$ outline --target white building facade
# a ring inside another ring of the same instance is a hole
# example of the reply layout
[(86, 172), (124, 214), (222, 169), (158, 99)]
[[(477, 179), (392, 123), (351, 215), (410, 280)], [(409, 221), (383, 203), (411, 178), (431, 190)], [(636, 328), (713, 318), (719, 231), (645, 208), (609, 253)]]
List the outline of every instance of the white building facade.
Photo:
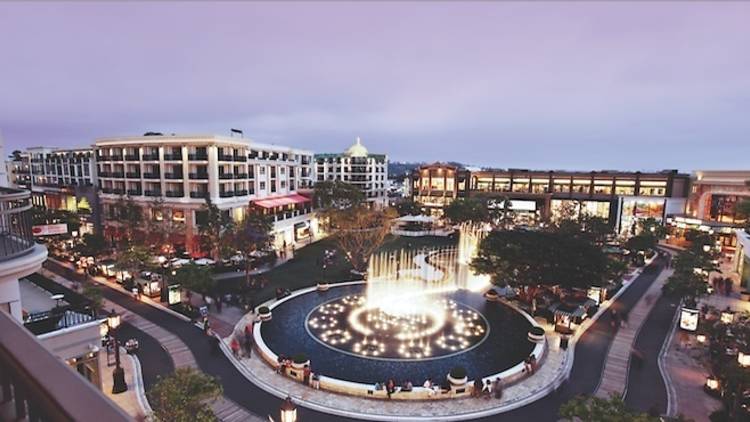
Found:
[(388, 205), (388, 157), (384, 154), (371, 154), (361, 142), (360, 138), (357, 138), (356, 143), (343, 153), (337, 153), (315, 154), (315, 181), (341, 181), (355, 185), (361, 189), (367, 202), (379, 209)]
[(146, 218), (167, 218), (178, 224), (184, 224), (184, 237), (173, 239), (176, 244), (182, 244), (187, 252), (198, 254), (198, 220), (203, 217), (202, 210), (207, 198), (235, 221), (241, 221), (250, 207), (271, 215), (274, 221), (274, 234), (278, 245), (301, 241), (304, 236), (314, 236), (317, 229), (313, 217), (310, 199), (297, 193), (298, 189), (310, 188), (312, 181), (312, 152), (288, 147), (257, 143), (249, 139), (211, 135), (158, 135), (151, 136), (104, 138), (96, 141), (95, 150), (101, 202), (106, 234), (115, 237), (117, 230), (115, 206), (121, 198), (128, 197), (146, 209), (157, 200), (161, 203), (166, 215), (150, 215), (146, 212)]

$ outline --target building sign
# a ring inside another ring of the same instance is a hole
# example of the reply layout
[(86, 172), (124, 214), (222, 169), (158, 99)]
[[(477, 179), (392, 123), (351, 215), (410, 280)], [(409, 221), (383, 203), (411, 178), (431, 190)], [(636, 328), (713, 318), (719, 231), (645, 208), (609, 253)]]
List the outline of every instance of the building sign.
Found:
[(68, 233), (68, 228), (66, 223), (59, 223), (61, 224), (37, 225), (32, 227), (32, 232), (34, 236), (42, 236), (53, 235), (64, 234)]
[(680, 328), (689, 331), (696, 331), (698, 327), (699, 316), (699, 312), (697, 309), (685, 308), (684, 307), (681, 309), (680, 320)]

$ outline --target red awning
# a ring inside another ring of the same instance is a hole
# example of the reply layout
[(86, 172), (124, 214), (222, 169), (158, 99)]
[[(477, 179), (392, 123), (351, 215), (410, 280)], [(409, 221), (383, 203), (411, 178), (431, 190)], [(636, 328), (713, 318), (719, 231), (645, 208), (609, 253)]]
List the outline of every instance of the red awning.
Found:
[(311, 199), (305, 196), (298, 194), (289, 195), (259, 200), (253, 201), (252, 204), (264, 208), (273, 208), (293, 204), (297, 204), (311, 201)]

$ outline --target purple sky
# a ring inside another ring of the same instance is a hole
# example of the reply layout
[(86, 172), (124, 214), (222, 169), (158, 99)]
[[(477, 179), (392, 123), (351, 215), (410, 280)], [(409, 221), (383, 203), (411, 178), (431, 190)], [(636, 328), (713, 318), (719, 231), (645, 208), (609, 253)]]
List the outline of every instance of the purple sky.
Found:
[(0, 127), (8, 150), (32, 145), (77, 146), (91, 144), (96, 137), (139, 134), (150, 131), (228, 134), (229, 127), (243, 128), (246, 135), (260, 142), (286, 144), (324, 152), (344, 150), (359, 135), (371, 151), (388, 153), (392, 160), (452, 160), (499, 167), (588, 169), (749, 168), (750, 158), (750, 4), (741, 2), (605, 2), (553, 3), (487, 2), (275, 3), (245, 2), (215, 3), (4, 3), (0, 3)]

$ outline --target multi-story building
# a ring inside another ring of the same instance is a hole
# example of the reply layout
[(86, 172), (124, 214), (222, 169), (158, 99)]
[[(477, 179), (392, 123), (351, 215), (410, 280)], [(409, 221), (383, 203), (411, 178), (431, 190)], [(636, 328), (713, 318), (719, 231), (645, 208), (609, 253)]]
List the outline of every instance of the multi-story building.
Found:
[(564, 209), (572, 210), (576, 214), (582, 213), (607, 219), (618, 232), (630, 231), (640, 218), (654, 218), (661, 220), (684, 209), (689, 186), (689, 176), (673, 170), (658, 172), (630, 172), (608, 171), (577, 172), (573, 171), (538, 171), (521, 169), (493, 170), (470, 170), (448, 165), (435, 164), (420, 167), (411, 174), (411, 186), (412, 198), (433, 213), (441, 214), (443, 208), (457, 198), (476, 197), (488, 198), (491, 207), (507, 199), (519, 222), (526, 223), (554, 219)]
[(355, 185), (361, 189), (367, 202), (376, 207), (385, 207), (388, 202), (388, 157), (384, 154), (371, 154), (361, 142), (359, 137), (356, 142), (343, 153), (328, 153), (315, 155), (316, 166), (315, 171), (315, 181), (341, 181)]
[(158, 208), (149, 206), (156, 201), (161, 202), (159, 215), (147, 213), (146, 218), (161, 219), (167, 218), (185, 226), (179, 237), (173, 240), (176, 245), (192, 253), (198, 252), (197, 227), (200, 219), (206, 218), (203, 205), (209, 200), (236, 221), (242, 220), (249, 207), (273, 216), (275, 237), (278, 245), (289, 244), (315, 234), (316, 229), (309, 197), (297, 194), (297, 190), (311, 187), (312, 173), (312, 152), (287, 147), (262, 144), (243, 138), (208, 135), (155, 135), (151, 136), (104, 138), (96, 141), (95, 146), (98, 176), (106, 233), (114, 238), (118, 234), (117, 205), (121, 198), (128, 197), (151, 212)]
[(13, 156), (6, 162), (10, 187), (32, 190), (32, 203), (43, 208), (76, 212), (83, 217), (82, 231), (92, 231), (99, 223), (96, 191), (97, 177), (94, 157), (92, 148), (61, 149), (46, 147), (34, 147)]
[(675, 216), (668, 221), (670, 232), (669, 242), (678, 246), (688, 241), (684, 235), (690, 230), (699, 230), (717, 234), (722, 246), (728, 254), (732, 254), (737, 244), (736, 228), (742, 228), (745, 223), (745, 218), (736, 212), (735, 205), (744, 200), (750, 200), (750, 171), (714, 171), (701, 170), (693, 172), (689, 197), (684, 213)]

